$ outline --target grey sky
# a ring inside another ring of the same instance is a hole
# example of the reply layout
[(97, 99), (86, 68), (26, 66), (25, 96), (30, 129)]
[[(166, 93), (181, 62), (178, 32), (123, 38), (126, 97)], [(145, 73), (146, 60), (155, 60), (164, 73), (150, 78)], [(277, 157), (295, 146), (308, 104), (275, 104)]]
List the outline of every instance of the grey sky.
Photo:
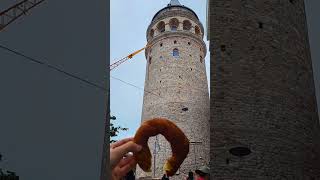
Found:
[[(145, 0), (111, 0), (111, 18), (111, 26), (110, 59), (111, 63), (143, 47), (146, 43), (146, 31), (155, 13), (167, 5), (171, 0), (159, 0), (155, 1)], [(129, 128), (129, 131), (120, 133), (117, 139), (125, 137), (133, 136), (141, 121), (143, 94), (143, 90), (127, 85), (110, 77), (111, 95), (111, 113), (117, 117), (117, 124)], [(116, 69), (111, 72), (111, 76), (115, 77), (135, 85), (144, 89), (146, 63), (144, 53), (144, 51)], [(197, 14), (204, 27), (206, 27), (206, 0), (180, 0), (180, 3), (194, 10)], [(207, 55), (206, 60), (207, 76), (210, 68), (209, 63), (209, 55)], [(206, 37), (204, 39), (208, 46)], [(208, 81), (210, 78), (208, 75)]]

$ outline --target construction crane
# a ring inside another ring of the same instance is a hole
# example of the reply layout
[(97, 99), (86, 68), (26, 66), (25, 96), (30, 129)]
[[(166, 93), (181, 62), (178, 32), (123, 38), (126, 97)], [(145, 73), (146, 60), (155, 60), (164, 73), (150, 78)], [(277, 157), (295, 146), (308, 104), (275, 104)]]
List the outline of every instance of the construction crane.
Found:
[(46, 0), (24, 0), (10, 7), (2, 12), (0, 12), (0, 32), (7, 26), (17, 19), (23, 15), (26, 15), (26, 12), (43, 2)]
[(121, 64), (125, 62), (130, 59), (132, 59), (132, 57), (138, 54), (142, 51), (151, 46), (149, 45), (148, 45), (143, 48), (134, 52), (131, 54), (117, 61), (110, 65), (110, 71), (111, 71), (117, 67)]

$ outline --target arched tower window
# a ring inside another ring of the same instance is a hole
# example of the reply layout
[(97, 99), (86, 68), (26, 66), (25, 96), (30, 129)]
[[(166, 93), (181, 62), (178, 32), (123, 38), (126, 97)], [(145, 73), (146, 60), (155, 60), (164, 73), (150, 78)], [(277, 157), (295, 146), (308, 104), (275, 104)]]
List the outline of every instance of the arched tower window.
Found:
[(174, 50), (173, 48), (173, 56), (175, 57), (179, 57), (179, 51), (176, 47)]
[(165, 23), (162, 21), (158, 23), (157, 28), (159, 32), (164, 32), (165, 30)]
[(150, 37), (153, 38), (154, 36), (154, 29), (151, 29), (150, 32)]
[(169, 23), (170, 27), (172, 31), (176, 31), (178, 29), (179, 23), (178, 19), (174, 18), (170, 20)]
[(191, 25), (190, 21), (186, 20), (184, 21), (183, 22), (183, 30), (190, 30), (192, 25)]
[(200, 35), (200, 31), (201, 32), (199, 27), (197, 26), (195, 26), (195, 34)]

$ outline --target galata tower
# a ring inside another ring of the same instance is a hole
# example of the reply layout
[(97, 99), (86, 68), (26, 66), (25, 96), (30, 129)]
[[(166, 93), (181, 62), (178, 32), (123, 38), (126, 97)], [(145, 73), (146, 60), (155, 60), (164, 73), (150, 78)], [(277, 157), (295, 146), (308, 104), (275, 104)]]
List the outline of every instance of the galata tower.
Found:
[[(209, 123), (210, 109), (208, 85), (205, 66), (206, 46), (203, 40), (204, 32), (204, 28), (195, 12), (189, 8), (180, 4), (179, 0), (172, 0), (167, 6), (157, 12), (153, 18), (147, 30), (147, 39), (149, 47), (146, 49), (145, 54), (147, 60), (145, 84), (145, 90), (143, 102), (142, 121), (158, 117), (166, 118), (172, 121), (184, 131), (190, 141), (190, 153), (181, 166), (176, 176), (169, 179), (181, 180), (187, 175), (189, 171), (193, 171), (201, 165), (209, 165), (210, 151), (209, 146)], [(171, 157), (171, 149), (170, 145), (163, 136), (159, 135), (149, 139), (149, 146), (152, 152), (152, 172), (148, 173), (143, 172), (141, 169), (137, 168), (137, 177), (145, 177), (158, 178), (163, 176), (163, 166), (167, 158)]]

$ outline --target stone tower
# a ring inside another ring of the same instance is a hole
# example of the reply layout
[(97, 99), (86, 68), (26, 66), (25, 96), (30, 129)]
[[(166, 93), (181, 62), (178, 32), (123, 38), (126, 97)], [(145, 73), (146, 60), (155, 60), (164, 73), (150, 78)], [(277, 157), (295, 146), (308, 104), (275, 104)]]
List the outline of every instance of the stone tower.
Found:
[(212, 179), (222, 180), (267, 180), (271, 179), (306, 180), (320, 180), (320, 173), (319, 122), (315, 94), (312, 65), (309, 46), (304, 0), (209, 0), (209, 10), (208, 14), (211, 64), (211, 129), (211, 169)]
[[(147, 30), (147, 40), (150, 47), (146, 49), (146, 56), (147, 62), (145, 84), (145, 90), (143, 104), (142, 121), (157, 117), (163, 117), (173, 121), (183, 130), (191, 142), (189, 155), (182, 165), (177, 176), (170, 179), (177, 179), (181, 180), (184, 174), (187, 175), (190, 170), (194, 170), (200, 166), (209, 163), (209, 100), (208, 86), (205, 67), (206, 46), (203, 40), (204, 29), (196, 14), (191, 9), (180, 4), (179, 0), (172, 0), (166, 7), (157, 12)], [(163, 173), (163, 165), (167, 158), (171, 157), (171, 147), (164, 137), (160, 135), (149, 139), (149, 146), (153, 155), (152, 173), (145, 173), (140, 170), (137, 171), (138, 177), (143, 177), (147, 176), (156, 177), (162, 177)]]

